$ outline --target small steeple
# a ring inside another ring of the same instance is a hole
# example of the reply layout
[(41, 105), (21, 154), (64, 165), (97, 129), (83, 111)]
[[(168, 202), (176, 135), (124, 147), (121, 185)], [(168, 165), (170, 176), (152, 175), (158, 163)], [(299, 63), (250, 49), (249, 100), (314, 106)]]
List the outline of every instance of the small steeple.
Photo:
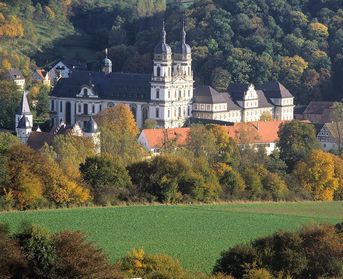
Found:
[(27, 93), (29, 92), (25, 91), (24, 90), (22, 97), (20, 105), (18, 108), (17, 113), (17, 115), (31, 115), (31, 113), (27, 98)]
[(165, 24), (164, 19), (162, 25), (162, 30), (161, 35), (162, 41), (165, 45), (166, 43), (166, 37)]
[(186, 43), (186, 34), (185, 27), (185, 23), (183, 20), (182, 34), (182, 41), (181, 39), (183, 45), (184, 44)]
[(164, 60), (167, 56), (172, 54), (170, 46), (166, 43), (166, 37), (165, 24), (163, 20), (162, 26), (161, 37), (161, 41), (155, 46), (154, 53), (155, 55), (160, 56), (162, 55)]

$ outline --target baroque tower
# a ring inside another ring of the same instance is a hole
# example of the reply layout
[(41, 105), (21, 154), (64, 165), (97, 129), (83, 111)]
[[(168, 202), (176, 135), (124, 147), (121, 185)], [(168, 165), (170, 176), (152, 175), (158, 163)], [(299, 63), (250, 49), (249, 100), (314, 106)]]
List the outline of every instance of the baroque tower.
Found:
[(182, 127), (191, 115), (193, 92), (193, 76), (191, 66), (191, 50), (190, 46), (186, 44), (186, 33), (183, 27), (181, 42), (178, 43), (176, 47), (174, 57), (172, 57), (172, 51), (170, 47), (166, 42), (166, 32), (163, 24), (160, 43), (156, 45), (154, 52), (153, 71), (151, 83), (151, 93), (150, 118), (155, 119), (159, 127), (167, 128), (176, 127)]

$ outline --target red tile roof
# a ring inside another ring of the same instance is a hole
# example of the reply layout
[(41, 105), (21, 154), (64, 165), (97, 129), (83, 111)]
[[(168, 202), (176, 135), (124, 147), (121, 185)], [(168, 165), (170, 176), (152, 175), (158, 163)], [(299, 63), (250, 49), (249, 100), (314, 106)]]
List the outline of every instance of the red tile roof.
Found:
[(186, 144), (186, 143), (190, 128), (172, 128), (168, 129), (144, 129), (143, 132), (146, 139), (151, 149), (152, 148), (160, 148), (164, 147), (167, 142), (176, 140), (176, 142), (177, 146), (181, 146)]
[[(278, 133), (280, 125), (287, 121), (279, 121), (275, 120), (273, 121), (262, 121), (246, 123), (235, 123), (231, 126), (222, 126), (226, 129), (229, 136), (230, 137), (238, 140), (239, 136), (240, 130), (246, 127), (252, 131), (256, 133), (257, 137), (253, 141), (253, 143), (267, 143), (274, 142), (278, 141)], [(161, 148), (165, 146), (166, 142), (176, 139), (176, 144), (179, 146), (186, 145), (187, 139), (189, 134), (190, 128), (171, 128), (167, 129), (145, 129), (141, 132), (144, 133), (145, 138), (150, 148)]]

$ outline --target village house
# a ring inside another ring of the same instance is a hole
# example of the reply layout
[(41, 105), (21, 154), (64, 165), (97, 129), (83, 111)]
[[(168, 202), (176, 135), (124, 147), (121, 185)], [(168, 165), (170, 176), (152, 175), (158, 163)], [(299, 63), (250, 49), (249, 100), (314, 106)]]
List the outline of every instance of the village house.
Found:
[(326, 151), (334, 150), (338, 151), (337, 150), (343, 147), (343, 122), (328, 122), (330, 123), (325, 123), (321, 125), (317, 125), (317, 138), (321, 145), (321, 148)]
[(14, 81), (17, 86), (22, 90), (24, 90), (25, 86), (25, 78), (19, 69), (15, 68), (10, 68), (5, 75), (5, 79)]
[[(278, 134), (281, 124), (288, 122), (286, 121), (275, 120), (273, 121), (261, 121), (246, 123), (235, 123), (230, 126), (222, 126), (226, 130), (229, 137), (235, 139), (240, 147), (248, 146), (257, 149), (261, 147), (265, 149), (267, 154), (270, 155), (277, 147), (276, 145), (279, 139)], [(154, 155), (158, 155), (162, 149), (165, 149), (169, 147), (179, 147), (186, 146), (190, 131), (191, 128), (187, 127), (185, 128), (174, 128), (164, 129), (160, 128), (154, 129), (143, 129), (139, 136), (138, 142), (142, 144), (148, 152)], [(243, 133), (245, 133), (245, 138), (248, 134), (249, 139), (242, 139)]]

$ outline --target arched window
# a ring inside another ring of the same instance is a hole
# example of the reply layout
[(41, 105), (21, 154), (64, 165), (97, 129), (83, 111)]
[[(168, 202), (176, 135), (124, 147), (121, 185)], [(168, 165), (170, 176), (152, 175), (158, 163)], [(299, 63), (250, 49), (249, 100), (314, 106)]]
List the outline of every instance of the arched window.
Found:
[(161, 74), (161, 70), (159, 66), (157, 68), (157, 76), (159, 77)]

